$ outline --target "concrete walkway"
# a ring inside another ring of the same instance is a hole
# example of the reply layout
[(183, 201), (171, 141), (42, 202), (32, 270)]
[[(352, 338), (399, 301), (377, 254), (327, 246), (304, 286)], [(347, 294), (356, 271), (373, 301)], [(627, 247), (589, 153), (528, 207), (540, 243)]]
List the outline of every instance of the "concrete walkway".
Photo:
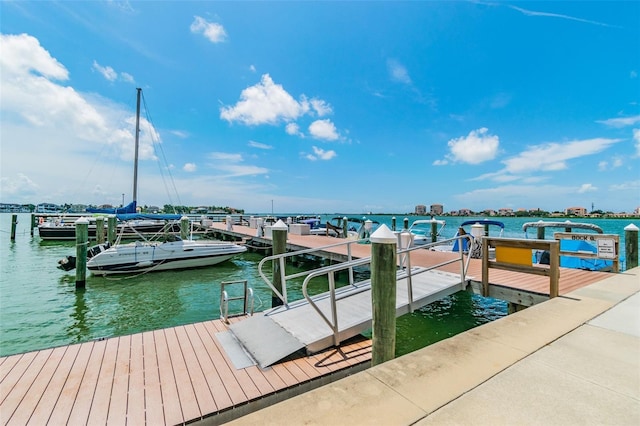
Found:
[(640, 268), (635, 268), (558, 298), (553, 299), (322, 387), (245, 416), (229, 423), (235, 425), (489, 425), (640, 425)]

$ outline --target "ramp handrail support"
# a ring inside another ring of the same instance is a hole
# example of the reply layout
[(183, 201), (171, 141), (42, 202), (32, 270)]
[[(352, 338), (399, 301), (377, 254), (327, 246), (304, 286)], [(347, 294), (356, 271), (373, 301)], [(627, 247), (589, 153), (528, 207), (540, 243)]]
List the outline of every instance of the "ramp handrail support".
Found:
[[(228, 305), (229, 301), (238, 300), (243, 300), (243, 312), (236, 315), (253, 315), (254, 311), (254, 300), (253, 289), (249, 288), (247, 280), (237, 280), (235, 281), (227, 281), (221, 282), (220, 311), (220, 317), (225, 323), (229, 323)], [(244, 287), (243, 292), (243, 296), (229, 297), (228, 293), (225, 289), (225, 287), (234, 284), (243, 284)]]
[[(259, 262), (258, 271), (261, 277), (274, 293), (283, 303), (286, 307), (289, 304), (286, 287), (287, 280), (289, 280), (305, 276), (310, 272), (305, 271), (287, 275), (285, 270), (286, 258), (304, 254), (308, 254), (329, 249), (347, 245), (347, 259), (346, 263), (350, 264), (353, 260), (351, 246), (365, 240), (350, 240), (320, 247), (279, 254), (265, 257)], [(269, 261), (278, 260), (280, 263), (280, 269), (282, 288), (282, 293), (274, 286), (270, 279), (263, 271), (263, 265)], [(353, 264), (349, 269), (348, 279), (350, 285), (354, 286), (354, 281)], [(316, 269), (321, 270), (328, 267)]]
[[(333, 332), (333, 342), (335, 346), (340, 345), (339, 332), (339, 326), (337, 316), (337, 301), (334, 274), (341, 270), (371, 263), (371, 257), (367, 257), (349, 262), (342, 263), (319, 269), (309, 272), (302, 285), (302, 292), (304, 297), (312, 308), (317, 312)], [(309, 294), (307, 288), (311, 279), (324, 275), (328, 273), (329, 287), (329, 292), (331, 311), (331, 320), (322, 311)], [(470, 261), (468, 255), (465, 263), (465, 255), (463, 251), (460, 251), (460, 257), (448, 260), (425, 268), (421, 268), (418, 272), (413, 272), (410, 267), (404, 268), (406, 272), (408, 299), (410, 309), (413, 303), (412, 276), (427, 272), (455, 262), (461, 262), (461, 282), (466, 282), (466, 274)], [(406, 254), (407, 264), (410, 265), (410, 253), (415, 250), (422, 250), (431, 246), (442, 244), (445, 240), (437, 242), (396, 251), (398, 255)], [(445, 241), (461, 240), (464, 238), (471, 238), (467, 235), (461, 235)]]

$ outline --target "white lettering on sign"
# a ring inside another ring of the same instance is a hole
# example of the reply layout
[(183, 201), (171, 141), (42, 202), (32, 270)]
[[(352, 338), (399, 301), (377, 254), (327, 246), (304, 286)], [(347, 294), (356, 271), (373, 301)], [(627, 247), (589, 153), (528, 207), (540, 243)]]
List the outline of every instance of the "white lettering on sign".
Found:
[(597, 254), (599, 258), (614, 259), (616, 255), (615, 250), (615, 241), (612, 239), (599, 239), (597, 242)]

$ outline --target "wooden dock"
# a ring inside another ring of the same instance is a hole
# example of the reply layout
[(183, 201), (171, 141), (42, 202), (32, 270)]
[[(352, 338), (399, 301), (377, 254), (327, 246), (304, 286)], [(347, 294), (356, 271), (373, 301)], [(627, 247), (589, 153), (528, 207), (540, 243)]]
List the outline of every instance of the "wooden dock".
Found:
[[(222, 423), (369, 367), (371, 358), (371, 341), (361, 337), (355, 337), (334, 348), (311, 355), (298, 353), (266, 368), (255, 365), (241, 366), (225, 347), (224, 338), (229, 326), (219, 320), (204, 322), (21, 354), (0, 358), (0, 423), (4, 425), (47, 424), (131, 424), (176, 425), (205, 419), (213, 424)], [(548, 298), (549, 280), (545, 277), (500, 270), (490, 272), (491, 295), (526, 306)], [(611, 274), (560, 268), (560, 295), (603, 279)], [(439, 264), (457, 254), (418, 250), (411, 255), (412, 267), (426, 267)], [(325, 246), (338, 240), (329, 237), (288, 234), (288, 249)], [(467, 278), (475, 291), (482, 280), (482, 265), (480, 259), (471, 259)], [(352, 257), (369, 257), (371, 245), (357, 244), (352, 247)], [(326, 256), (337, 261), (345, 260), (344, 248), (327, 249)], [(235, 225), (233, 232), (240, 238), (254, 236), (256, 230)], [(444, 272), (459, 273), (458, 266), (448, 265), (439, 269)], [(223, 230), (224, 224), (213, 224)]]

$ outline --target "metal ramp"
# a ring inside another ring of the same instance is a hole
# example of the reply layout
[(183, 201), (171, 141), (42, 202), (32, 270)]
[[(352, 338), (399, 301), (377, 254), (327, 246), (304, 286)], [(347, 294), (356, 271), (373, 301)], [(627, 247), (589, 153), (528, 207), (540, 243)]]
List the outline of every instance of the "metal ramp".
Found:
[[(314, 296), (312, 300), (326, 318), (336, 318), (336, 333), (307, 300), (301, 300), (278, 307), (230, 325), (229, 329), (256, 361), (260, 367), (264, 368), (301, 349), (305, 348), (311, 354), (335, 345), (370, 328), (372, 321), (371, 290), (371, 281), (367, 280), (354, 285), (349, 285), (335, 290), (335, 317), (332, 308), (332, 298), (329, 292)], [(467, 283), (460, 275), (422, 268), (412, 268), (409, 279), (406, 270), (398, 270), (396, 285), (396, 315), (400, 316), (464, 289)], [(410, 278), (411, 286), (407, 283)]]

